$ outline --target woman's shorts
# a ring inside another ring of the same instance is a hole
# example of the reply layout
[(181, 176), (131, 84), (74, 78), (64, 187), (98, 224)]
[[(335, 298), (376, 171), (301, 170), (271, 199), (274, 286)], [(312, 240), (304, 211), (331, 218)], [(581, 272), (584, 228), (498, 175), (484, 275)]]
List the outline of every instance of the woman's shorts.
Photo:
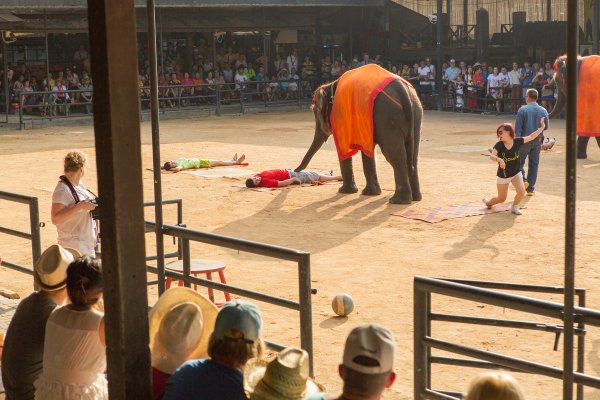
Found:
[(305, 171), (295, 172), (294, 170), (288, 169), (291, 178), (299, 178), (303, 184), (308, 183), (314, 182), (315, 181), (319, 181), (320, 175), (319, 173), (312, 171)]
[(522, 180), (522, 174), (523, 173), (519, 172), (517, 174), (511, 177), (507, 178), (497, 177), (497, 184), (508, 184), (512, 182), (515, 178), (521, 177)]

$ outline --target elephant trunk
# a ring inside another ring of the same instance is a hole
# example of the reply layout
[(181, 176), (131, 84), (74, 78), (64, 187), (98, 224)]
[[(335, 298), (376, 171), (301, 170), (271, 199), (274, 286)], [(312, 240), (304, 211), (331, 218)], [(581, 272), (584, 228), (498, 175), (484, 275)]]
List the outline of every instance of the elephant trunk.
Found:
[(318, 132), (316, 132), (312, 143), (310, 147), (304, 157), (301, 163), (295, 170), (297, 172), (304, 170), (308, 165), (314, 155), (322, 146), (326, 139)]
[(565, 106), (566, 104), (566, 99), (565, 94), (561, 91), (559, 91), (556, 103), (552, 110), (549, 114), (549, 118), (556, 118), (561, 112)]

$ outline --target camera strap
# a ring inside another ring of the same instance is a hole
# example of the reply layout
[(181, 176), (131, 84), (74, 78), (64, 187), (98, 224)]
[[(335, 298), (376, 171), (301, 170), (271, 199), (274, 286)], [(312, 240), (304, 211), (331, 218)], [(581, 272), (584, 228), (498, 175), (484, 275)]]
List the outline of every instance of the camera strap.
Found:
[(60, 179), (69, 189), (75, 200), (75, 203), (79, 203), (80, 201), (79, 197), (72, 184), (65, 175), (61, 175), (60, 178)]
[[(60, 175), (60, 179), (69, 189), (74, 198), (76, 203), (78, 203), (81, 201), (75, 189), (72, 184), (65, 175)], [(95, 198), (99, 197), (86, 187), (82, 185), (86, 191), (90, 193), (90, 194)]]

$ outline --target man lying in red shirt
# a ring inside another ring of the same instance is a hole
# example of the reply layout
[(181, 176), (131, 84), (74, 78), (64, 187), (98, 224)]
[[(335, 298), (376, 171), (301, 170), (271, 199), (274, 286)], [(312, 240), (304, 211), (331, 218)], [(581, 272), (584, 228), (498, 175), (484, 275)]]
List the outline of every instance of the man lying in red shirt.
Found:
[(253, 177), (246, 180), (246, 185), (248, 188), (259, 187), (283, 187), (295, 184), (335, 181), (341, 181), (342, 179), (341, 175), (335, 176), (319, 174), (319, 173), (312, 171), (306, 171), (296, 172), (291, 169), (279, 169), (277, 170), (267, 170), (253, 176)]

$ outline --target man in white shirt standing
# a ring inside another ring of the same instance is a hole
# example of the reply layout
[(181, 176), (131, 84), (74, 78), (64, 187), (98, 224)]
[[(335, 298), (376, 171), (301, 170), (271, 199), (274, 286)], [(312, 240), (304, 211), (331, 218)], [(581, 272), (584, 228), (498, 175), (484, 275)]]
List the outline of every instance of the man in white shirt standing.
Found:
[(287, 56), (286, 62), (288, 71), (290, 71), (293, 69), (297, 71), (298, 69), (298, 52), (297, 48), (293, 48), (292, 51), (288, 57)]

